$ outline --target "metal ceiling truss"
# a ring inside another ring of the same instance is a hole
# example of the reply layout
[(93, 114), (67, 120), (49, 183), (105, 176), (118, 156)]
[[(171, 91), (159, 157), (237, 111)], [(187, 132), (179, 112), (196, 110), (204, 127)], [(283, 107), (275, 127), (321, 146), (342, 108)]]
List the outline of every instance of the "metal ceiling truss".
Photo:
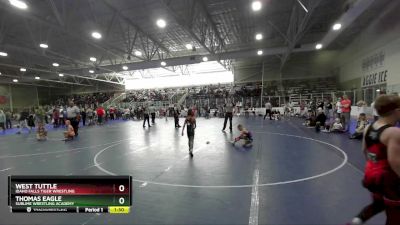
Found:
[(187, 10), (182, 10), (184, 14), (178, 14), (174, 8), (174, 4), (179, 5), (177, 1), (167, 0), (163, 0), (161, 1), (168, 12), (181, 27), (199, 44), (211, 55), (215, 55), (226, 51), (225, 44), (224, 40), (221, 37), (221, 35), (207, 10), (207, 8), (204, 2), (200, 0), (186, 0), (181, 4), (187, 6)]
[[(111, 10), (115, 12), (121, 21), (122, 20), (129, 27), (128, 32), (124, 32), (124, 29), (121, 29), (123, 36), (126, 40), (127, 47), (126, 52), (129, 56), (135, 56), (132, 51), (136, 48), (144, 51), (147, 60), (151, 60), (159, 49), (167, 54), (171, 54), (167, 47), (163, 43), (159, 41), (154, 37), (147, 33), (138, 26), (133, 20), (128, 17), (124, 15), (116, 8), (106, 0), (100, 1)], [(141, 43), (136, 43), (137, 39), (141, 40)], [(136, 57), (142, 60), (144, 58)]]
[(289, 24), (286, 35), (287, 39), (286, 43), (288, 44), (288, 48), (286, 52), (282, 55), (281, 59), (281, 63), (280, 70), (282, 70), (289, 57), (296, 45), (301, 39), (304, 35), (309, 27), (309, 21), (314, 11), (318, 6), (322, 0), (316, 0), (314, 1), (310, 1), (308, 12), (304, 12), (303, 8), (299, 4), (293, 5), (290, 18)]

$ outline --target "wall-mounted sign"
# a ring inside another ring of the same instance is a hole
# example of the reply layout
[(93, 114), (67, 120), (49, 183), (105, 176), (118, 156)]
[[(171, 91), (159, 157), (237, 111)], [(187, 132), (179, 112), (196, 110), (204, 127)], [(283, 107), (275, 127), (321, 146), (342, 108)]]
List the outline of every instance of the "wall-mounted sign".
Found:
[(387, 81), (388, 73), (388, 71), (385, 67), (385, 53), (384, 51), (380, 51), (365, 57), (362, 61), (361, 68), (364, 74), (361, 81), (361, 86), (364, 87), (372, 86), (376, 85), (385, 84)]
[(382, 70), (384, 71), (374, 72), (363, 76), (361, 86), (364, 87), (372, 86), (380, 84), (384, 84), (387, 82), (388, 70)]

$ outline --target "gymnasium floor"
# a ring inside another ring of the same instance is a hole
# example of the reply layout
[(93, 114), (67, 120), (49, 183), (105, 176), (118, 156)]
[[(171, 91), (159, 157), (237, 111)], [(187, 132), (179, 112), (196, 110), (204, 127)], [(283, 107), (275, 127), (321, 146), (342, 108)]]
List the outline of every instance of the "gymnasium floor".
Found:
[[(0, 224), (199, 224), (346, 224), (369, 200), (369, 194), (361, 186), (363, 158), (360, 152), (360, 141), (350, 140), (344, 135), (320, 133), (302, 126), (299, 119), (280, 121), (263, 120), (259, 117), (241, 118), (234, 117), (234, 134), (220, 132), (224, 121), (218, 118), (206, 119), (199, 118), (195, 136), (194, 159), (188, 158), (187, 137), (180, 135), (181, 130), (174, 128), (172, 117), (167, 122), (163, 119), (156, 119), (156, 125), (150, 128), (142, 128), (142, 121), (113, 122), (107, 125), (81, 128), (79, 138), (71, 142), (60, 141), (62, 135), (60, 131), (50, 131), (48, 142), (37, 142), (32, 134), (12, 135), (0, 136)], [(131, 175), (134, 179), (134, 188), (132, 212), (128, 215), (88, 214), (10, 214), (7, 205), (7, 175), (108, 175)], [(228, 141), (238, 134), (235, 126), (241, 122), (253, 132), (255, 141), (252, 148), (233, 147)], [(384, 215), (379, 215), (367, 224), (384, 224)]]

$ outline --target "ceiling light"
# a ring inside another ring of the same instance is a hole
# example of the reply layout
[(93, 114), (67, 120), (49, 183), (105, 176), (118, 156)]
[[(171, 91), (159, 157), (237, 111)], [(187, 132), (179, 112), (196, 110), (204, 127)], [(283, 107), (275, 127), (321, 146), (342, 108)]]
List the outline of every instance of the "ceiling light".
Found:
[(44, 43), (42, 43), (39, 45), (42, 49), (43, 48), (47, 49), (48, 47), (48, 45)]
[(4, 57), (8, 56), (8, 53), (4, 52), (0, 52), (0, 56), (4, 56)]
[(263, 39), (263, 35), (261, 33), (257, 33), (259, 34), (256, 34), (255, 39), (258, 40), (262, 40)]
[(161, 66), (166, 66), (167, 65), (165, 61), (162, 61), (161, 64)]
[(342, 25), (339, 23), (337, 23), (333, 25), (332, 29), (335, 30), (340, 30)]
[(127, 66), (123, 66), (122, 69), (124, 70), (128, 70), (128, 67)]
[(166, 21), (162, 19), (158, 19), (156, 22), (157, 26), (161, 28), (164, 28), (166, 25)]
[(186, 48), (189, 50), (192, 50), (193, 48), (194, 47), (190, 44), (186, 44)]
[(18, 82), (18, 79), (13, 79), (13, 82)]
[(320, 49), (324, 46), (323, 45), (319, 43), (314, 47), (318, 50)]
[(96, 32), (92, 32), (92, 34), (91, 34), (93, 38), (97, 39), (101, 39), (102, 37), (102, 35), (98, 32), (94, 31)]
[(208, 57), (204, 56), (202, 59), (203, 63), (204, 62), (208, 61)]
[(21, 73), (22, 72), (26, 72), (26, 68), (20, 68)]
[(95, 62), (98, 60), (94, 57), (90, 57), (90, 61)]
[(28, 7), (26, 3), (20, 0), (9, 0), (10, 4), (20, 9), (27, 9)]
[(40, 77), (38, 76), (35, 77), (36, 80), (40, 80)]
[(94, 70), (89, 70), (89, 73), (94, 73)]
[(2, 74), (0, 71), (0, 76)]
[(63, 77), (65, 75), (61, 73), (60, 72), (59, 77)]
[(142, 52), (138, 51), (136, 51), (134, 52), (135, 56), (142, 56)]
[(252, 6), (253, 11), (259, 11), (262, 7), (262, 5), (260, 1), (253, 1), (251, 6)]
[(58, 67), (60, 65), (58, 63), (54, 63), (52, 64), (54, 67)]
[(257, 53), (257, 55), (262, 55), (263, 53), (263, 51), (262, 50), (258, 50)]
[(376, 92), (380, 92), (380, 89), (377, 89)]

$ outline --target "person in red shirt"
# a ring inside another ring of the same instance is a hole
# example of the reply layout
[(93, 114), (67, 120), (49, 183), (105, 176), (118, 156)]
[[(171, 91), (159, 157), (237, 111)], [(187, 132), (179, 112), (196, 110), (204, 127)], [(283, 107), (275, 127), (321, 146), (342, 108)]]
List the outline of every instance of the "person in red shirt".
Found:
[(386, 225), (396, 225), (400, 224), (400, 138), (400, 128), (396, 127), (396, 123), (400, 121), (400, 97), (396, 95), (384, 95), (377, 98), (375, 104), (375, 108), (380, 117), (378, 120), (366, 128), (364, 133), (363, 148), (364, 153), (367, 160), (363, 182), (363, 186), (371, 192), (373, 202), (367, 206), (352, 220), (350, 224), (362, 224), (375, 215), (385, 210), (387, 219)]
[(342, 100), (341, 101), (342, 111), (342, 115), (341, 113), (342, 120), (344, 127), (345, 130), (343, 131), (347, 132), (349, 131), (350, 123), (350, 118), (351, 104), (352, 104), (350, 99), (349, 99), (347, 95), (344, 95)]
[(96, 112), (98, 119), (98, 124), (102, 124), (103, 122), (103, 118), (105, 114), (105, 111), (103, 107), (101, 106), (99, 106), (96, 111)]

